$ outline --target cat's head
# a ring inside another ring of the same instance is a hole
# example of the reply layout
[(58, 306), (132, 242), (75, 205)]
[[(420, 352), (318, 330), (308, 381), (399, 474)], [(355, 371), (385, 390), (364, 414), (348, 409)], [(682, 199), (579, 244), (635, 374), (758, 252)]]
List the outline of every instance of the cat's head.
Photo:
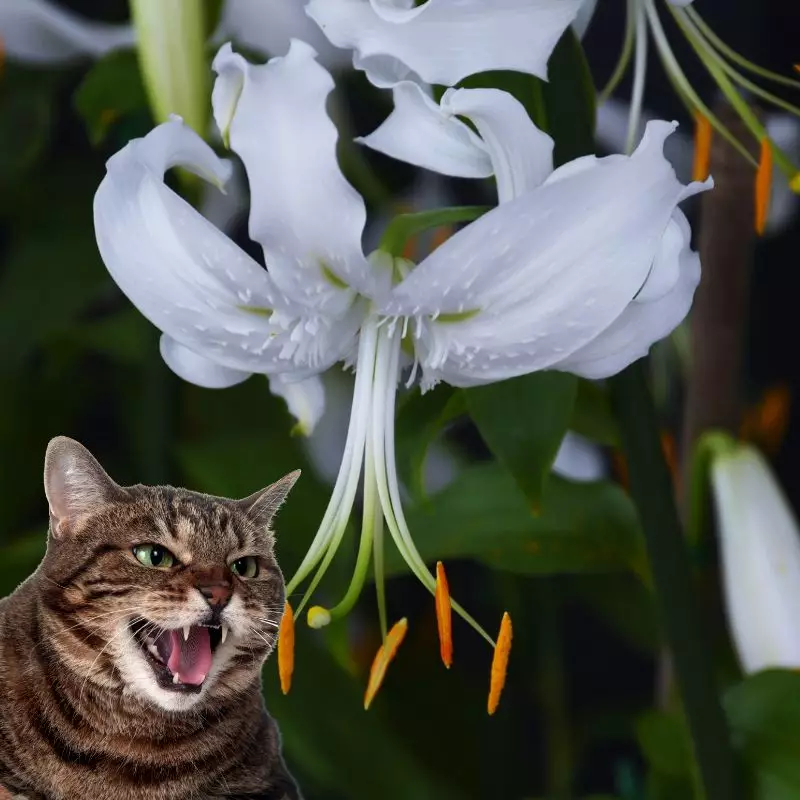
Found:
[(52, 632), (52, 643), (66, 667), (92, 683), (134, 694), (168, 711), (186, 711), (205, 699), (230, 695), (250, 686), (275, 643), (284, 604), (284, 581), (274, 557), (271, 520), (299, 475), (298, 470), (244, 500), (230, 500), (170, 487), (117, 486), (83, 445), (62, 436), (50, 441), (45, 462), (45, 489), (50, 509), (50, 534), (47, 554), (37, 576)]

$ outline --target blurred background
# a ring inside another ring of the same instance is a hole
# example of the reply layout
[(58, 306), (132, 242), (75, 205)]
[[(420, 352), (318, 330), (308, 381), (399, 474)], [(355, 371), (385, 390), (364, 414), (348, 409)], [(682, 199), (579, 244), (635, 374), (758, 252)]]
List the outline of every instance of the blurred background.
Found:
[[(508, 682), (499, 712), (490, 719), (484, 709), (492, 651), (458, 619), (454, 620), (455, 664), (446, 672), (439, 661), (434, 603), (396, 559), (389, 587), (389, 618), (409, 617), (409, 633), (370, 712), (362, 711), (362, 693), (379, 637), (374, 594), (368, 587), (350, 618), (321, 632), (298, 625), (295, 681), (289, 696), (280, 695), (274, 661), (265, 670), (266, 699), (284, 734), (286, 759), (310, 800), (613, 798), (628, 800), (690, 797), (687, 741), (668, 689), (655, 609), (643, 572), (635, 511), (625, 492), (625, 467), (600, 387), (582, 382), (572, 428), (597, 440), (574, 439), (563, 449), (539, 516), (532, 516), (513, 482), (492, 460), (475, 426), (465, 417), (440, 427), (435, 412), (447, 390), (407, 397), (398, 420), (398, 444), (409, 491), (409, 523), (426, 558), (446, 558), (451, 591), (492, 632), (506, 609), (515, 621), (515, 637)], [(351, 378), (338, 370), (328, 376), (330, 409), (310, 441), (291, 435), (294, 420), (259, 377), (220, 392), (185, 384), (169, 371), (158, 356), (158, 333), (128, 302), (105, 271), (94, 241), (91, 204), (108, 156), (153, 126), (133, 50), (110, 55), (33, 63), (6, 57), (0, 73), (0, 596), (7, 594), (34, 569), (44, 550), (47, 514), (41, 479), (45, 446), (52, 436), (66, 434), (85, 444), (119, 483), (167, 483), (229, 497), (245, 496), (299, 466), (304, 475), (279, 518), (278, 557), (287, 575), (297, 566), (323, 514), (343, 443)], [(800, 223), (794, 198), (787, 198), (764, 238), (745, 234), (740, 267), (744, 301), (739, 316), (741, 378), (727, 426), (745, 430), (772, 457), (793, 503), (800, 501), (800, 427), (791, 411), (800, 379), (795, 299)], [(368, 200), (373, 241), (391, 214), (406, 210), (486, 201), (487, 187), (437, 178), (345, 145), (342, 168)], [(778, 0), (698, 0), (696, 6), (721, 38), (756, 62), (784, 74), (799, 57), (800, 6)], [(694, 343), (687, 325), (654, 351), (651, 369), (668, 452), (680, 494), (687, 397), (685, 389)], [(384, 118), (392, 101), (339, 61), (334, 109), (344, 135), (366, 134)], [(601, 0), (583, 44), (596, 86), (607, 80), (620, 48), (625, 17), (623, 0)], [(697, 543), (695, 556), (723, 683), (739, 679), (719, 605), (713, 540)], [(648, 113), (680, 120), (685, 141), (676, 145), (675, 165), (686, 179), (691, 168), (691, 122), (653, 57), (644, 101)], [(262, 256), (246, 236), (246, 200), (228, 202), (208, 191), (199, 206), (257, 259)], [(129, 14), (125, 0), (72, 0), (59, 4), (89, 19), (122, 24)], [(598, 116), (597, 152), (623, 149), (625, 119), (610, 106)], [(712, 102), (716, 90), (678, 35), (674, 43), (695, 86)], [(321, 598), (336, 599), (350, 576), (352, 553), (341, 557), (322, 587)], [(631, 88), (627, 78), (614, 97), (623, 104)], [(798, 154), (800, 137), (791, 123), (788, 133)], [(687, 210), (698, 232), (698, 204)], [(412, 479), (427, 454), (422, 478)]]

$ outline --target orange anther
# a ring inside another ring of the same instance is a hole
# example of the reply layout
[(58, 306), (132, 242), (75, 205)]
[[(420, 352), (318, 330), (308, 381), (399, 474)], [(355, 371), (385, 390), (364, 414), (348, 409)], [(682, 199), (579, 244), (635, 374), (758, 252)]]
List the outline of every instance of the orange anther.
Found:
[(761, 151), (755, 184), (755, 229), (758, 235), (762, 235), (765, 228), (769, 205), (773, 169), (772, 164), (773, 160), (771, 142), (766, 136), (761, 142)]
[(699, 112), (695, 113), (695, 141), (693, 175), (693, 180), (703, 182), (709, 177), (709, 171), (710, 155), (712, 136), (712, 127), (707, 117)]
[(442, 562), (437, 562), (436, 571), (436, 579), (435, 602), (439, 636), (441, 657), (445, 667), (449, 669), (452, 663), (453, 652), (452, 633), (452, 611), (448, 583)]
[(376, 654), (371, 667), (368, 683), (364, 699), (364, 708), (367, 710), (381, 686), (387, 670), (405, 636), (408, 627), (407, 618), (402, 618), (392, 627)]
[(512, 640), (512, 626), (509, 614), (505, 612), (502, 619), (491, 668), (490, 688), (487, 707), (489, 715), (494, 714), (498, 706), (505, 683), (508, 663)]
[(287, 601), (279, 629), (278, 642), (278, 666), (281, 689), (285, 696), (290, 691), (294, 666), (294, 651), (295, 635), (294, 616), (292, 608)]

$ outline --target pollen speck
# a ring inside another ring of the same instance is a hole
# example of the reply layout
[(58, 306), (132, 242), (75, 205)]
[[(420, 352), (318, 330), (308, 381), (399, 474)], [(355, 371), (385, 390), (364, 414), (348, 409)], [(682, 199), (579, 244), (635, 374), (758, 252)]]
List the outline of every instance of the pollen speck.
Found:
[(710, 155), (712, 136), (712, 127), (707, 117), (698, 112), (695, 115), (695, 144), (693, 174), (693, 181), (703, 182), (708, 178), (709, 172)]
[(445, 667), (449, 669), (452, 663), (453, 652), (452, 633), (452, 611), (448, 583), (442, 562), (437, 562), (436, 569), (436, 581), (435, 602), (439, 636), (441, 657)]
[(773, 167), (772, 162), (773, 158), (770, 140), (766, 136), (761, 142), (761, 151), (755, 186), (755, 228), (758, 235), (762, 235), (765, 228), (769, 204)]
[(402, 617), (391, 629), (376, 654), (371, 667), (368, 683), (364, 699), (364, 709), (368, 710), (383, 681), (387, 670), (405, 636), (408, 626), (407, 619)]
[(285, 603), (284, 613), (280, 625), (278, 639), (278, 667), (282, 693), (286, 695), (290, 691), (294, 666), (294, 618), (293, 611), (289, 603)]
[(502, 619), (491, 668), (490, 688), (487, 708), (489, 715), (493, 715), (497, 709), (505, 683), (508, 663), (512, 640), (512, 624), (509, 614), (505, 612)]

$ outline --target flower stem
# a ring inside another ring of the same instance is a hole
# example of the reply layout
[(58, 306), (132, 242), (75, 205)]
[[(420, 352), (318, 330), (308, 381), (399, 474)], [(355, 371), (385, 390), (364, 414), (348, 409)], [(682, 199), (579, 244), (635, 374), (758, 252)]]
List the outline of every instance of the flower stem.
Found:
[(702, 796), (708, 800), (732, 800), (737, 797), (733, 755), (727, 725), (719, 699), (707, 645), (709, 640), (698, 612), (688, 556), (676, 507), (669, 473), (662, 454), (654, 403), (645, 379), (647, 360), (639, 360), (610, 381), (613, 406), (618, 419), (623, 447), (628, 461), (631, 492), (640, 514), (657, 600), (673, 661), (693, 744)]

